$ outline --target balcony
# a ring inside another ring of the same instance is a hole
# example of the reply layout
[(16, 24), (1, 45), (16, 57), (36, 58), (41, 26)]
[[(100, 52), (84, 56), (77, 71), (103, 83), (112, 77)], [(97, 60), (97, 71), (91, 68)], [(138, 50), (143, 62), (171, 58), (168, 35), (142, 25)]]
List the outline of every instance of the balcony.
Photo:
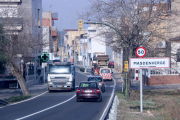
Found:
[(57, 31), (57, 30), (56, 26), (52, 26), (52, 35), (53, 37), (57, 37), (58, 36)]
[(58, 20), (58, 13), (52, 13), (52, 20)]
[(1, 18), (0, 16), (0, 22), (4, 24), (4, 28), (8, 30), (21, 30), (23, 25), (23, 18), (19, 17), (15, 18), (8, 17), (4, 18), (5, 17)]
[(0, 0), (0, 2), (21, 2), (21, 0)]

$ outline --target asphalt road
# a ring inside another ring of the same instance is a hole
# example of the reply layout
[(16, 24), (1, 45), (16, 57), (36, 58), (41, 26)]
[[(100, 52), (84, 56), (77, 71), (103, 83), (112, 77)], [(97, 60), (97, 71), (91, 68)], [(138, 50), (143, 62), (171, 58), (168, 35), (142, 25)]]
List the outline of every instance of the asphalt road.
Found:
[[(106, 88), (106, 92), (102, 94), (102, 98), (103, 100), (102, 102), (90, 101), (76, 102), (76, 91), (72, 92), (66, 91), (61, 91), (50, 93), (46, 92), (46, 93), (34, 99), (21, 103), (15, 105), (9, 106), (2, 108), (0, 108), (0, 120), (16, 120), (14, 119), (21, 120), (23, 119), (28, 120), (99, 120), (101, 117), (104, 111), (105, 110), (111, 96), (112, 90), (113, 90), (113, 86), (115, 83), (114, 81), (107, 81), (106, 83), (105, 81)], [(87, 76), (91, 74), (90, 73), (86, 73), (86, 74), (80, 72), (78, 68), (76, 70), (76, 86), (78, 86), (81, 81), (85, 81), (87, 80)], [(120, 83), (118, 82), (116, 83), (117, 85), (116, 90), (121, 88), (119, 88)], [(87, 71), (90, 72), (90, 70)]]

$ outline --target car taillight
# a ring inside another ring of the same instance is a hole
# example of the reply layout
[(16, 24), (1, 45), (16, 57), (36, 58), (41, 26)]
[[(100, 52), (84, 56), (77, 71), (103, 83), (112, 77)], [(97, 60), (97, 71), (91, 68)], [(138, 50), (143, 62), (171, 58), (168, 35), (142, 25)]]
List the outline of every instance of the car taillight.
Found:
[(84, 93), (84, 90), (82, 90), (82, 93)]
[(77, 89), (77, 93), (80, 93), (80, 89)]
[(100, 90), (98, 89), (97, 88), (96, 93), (100, 93)]

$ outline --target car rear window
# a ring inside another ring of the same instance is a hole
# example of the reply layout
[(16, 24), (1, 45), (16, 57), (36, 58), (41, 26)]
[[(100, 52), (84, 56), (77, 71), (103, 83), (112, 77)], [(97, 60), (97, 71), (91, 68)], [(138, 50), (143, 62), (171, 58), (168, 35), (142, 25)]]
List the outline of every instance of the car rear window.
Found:
[(97, 83), (92, 83), (94, 82), (90, 83), (82, 83), (80, 84), (80, 88), (97, 88)]
[(108, 69), (103, 69), (102, 68), (101, 73), (110, 73), (110, 70)]
[(88, 81), (93, 81), (102, 82), (102, 78), (100, 77), (90, 77), (89, 76)]

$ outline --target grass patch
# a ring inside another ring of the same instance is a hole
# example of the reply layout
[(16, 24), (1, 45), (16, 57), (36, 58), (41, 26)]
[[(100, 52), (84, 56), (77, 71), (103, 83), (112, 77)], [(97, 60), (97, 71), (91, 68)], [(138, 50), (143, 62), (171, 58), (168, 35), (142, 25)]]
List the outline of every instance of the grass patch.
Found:
[(18, 102), (24, 100), (25, 100), (31, 97), (31, 95), (27, 96), (19, 95), (21, 96), (11, 97), (7, 99), (4, 99), (4, 101), (6, 101), (10, 103)]
[(180, 120), (180, 91), (178, 90), (144, 90), (143, 93), (143, 112), (142, 114), (138, 113), (140, 112), (140, 94), (139, 90), (137, 90), (132, 92), (130, 97), (128, 101), (125, 100), (125, 94), (120, 91), (119, 90), (116, 94), (120, 100), (120, 103), (118, 109), (118, 116), (117, 120)]

